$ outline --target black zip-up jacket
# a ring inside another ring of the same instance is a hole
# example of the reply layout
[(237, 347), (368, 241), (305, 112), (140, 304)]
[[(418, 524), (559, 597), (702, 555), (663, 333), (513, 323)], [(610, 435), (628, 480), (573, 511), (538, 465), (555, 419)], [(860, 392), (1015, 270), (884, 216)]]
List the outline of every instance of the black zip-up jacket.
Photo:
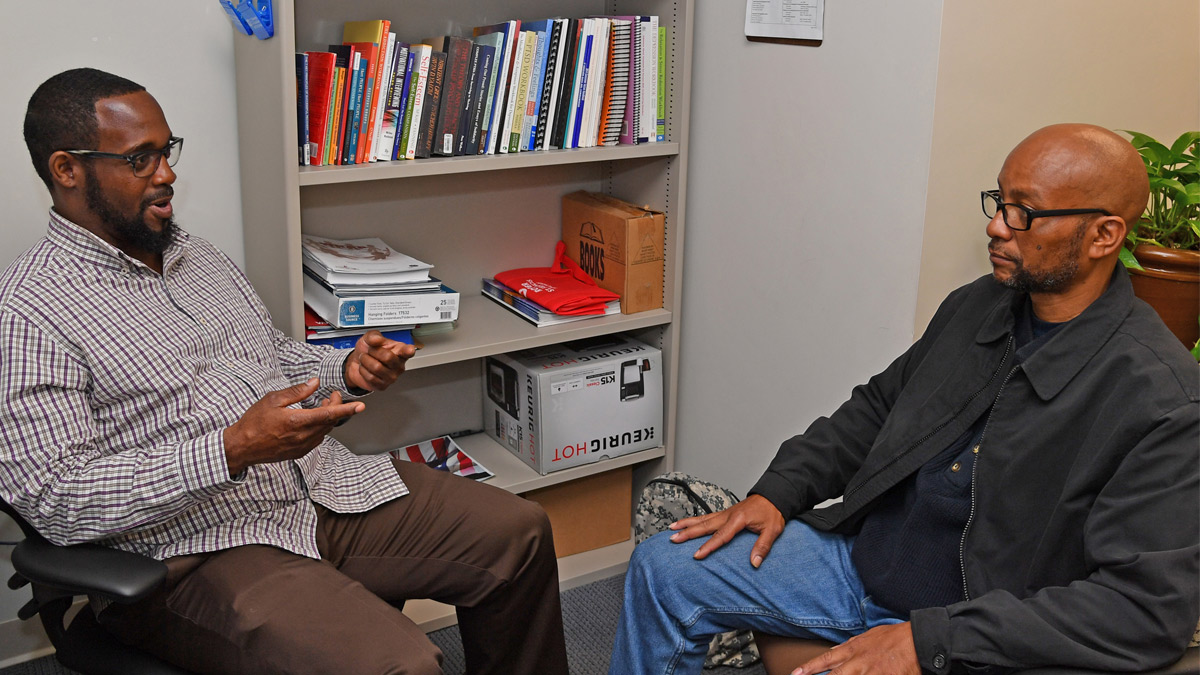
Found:
[[(951, 443), (978, 415), (992, 406), (972, 479), (972, 512), (957, 554), (964, 577), (964, 600), (948, 606), (916, 610), (910, 616), (920, 666), (939, 675), (964, 669), (990, 671), (1058, 665), (1104, 670), (1141, 671), (1169, 664), (1181, 655), (1200, 614), (1200, 368), (1149, 307), (1134, 297), (1127, 273), (1118, 266), (1105, 293), (1020, 365), (1012, 367), (1014, 311), (1026, 297), (984, 277), (953, 292), (941, 305), (923, 337), (885, 370), (854, 390), (850, 399), (829, 417), (816, 420), (805, 433), (787, 440), (751, 492), (768, 498), (788, 519), (797, 517), (823, 531), (854, 532), (876, 499)], [(813, 506), (839, 495), (843, 502), (813, 511)]]

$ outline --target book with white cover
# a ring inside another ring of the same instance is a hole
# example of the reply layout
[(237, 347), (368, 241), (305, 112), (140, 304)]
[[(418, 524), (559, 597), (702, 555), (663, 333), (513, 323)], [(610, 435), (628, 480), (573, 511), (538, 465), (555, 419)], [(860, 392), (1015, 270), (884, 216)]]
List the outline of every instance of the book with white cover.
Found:
[(369, 283), (399, 283), (429, 281), (432, 265), (413, 258), (397, 251), (378, 238), (339, 240), (311, 235), (302, 235), (304, 265), (323, 280), (334, 285), (341, 283), (364, 284), (363, 275), (370, 275)]

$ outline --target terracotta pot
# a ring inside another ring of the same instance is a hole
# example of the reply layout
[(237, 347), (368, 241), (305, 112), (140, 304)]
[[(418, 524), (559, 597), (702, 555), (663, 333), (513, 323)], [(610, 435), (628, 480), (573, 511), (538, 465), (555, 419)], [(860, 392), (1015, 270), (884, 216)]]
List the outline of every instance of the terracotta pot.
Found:
[(1187, 250), (1170, 249), (1147, 245), (1140, 245), (1134, 249), (1134, 255), (1143, 267), (1143, 271), (1129, 269), (1135, 294), (1154, 308), (1172, 332), (1190, 349), (1195, 345), (1200, 333), (1200, 252)]

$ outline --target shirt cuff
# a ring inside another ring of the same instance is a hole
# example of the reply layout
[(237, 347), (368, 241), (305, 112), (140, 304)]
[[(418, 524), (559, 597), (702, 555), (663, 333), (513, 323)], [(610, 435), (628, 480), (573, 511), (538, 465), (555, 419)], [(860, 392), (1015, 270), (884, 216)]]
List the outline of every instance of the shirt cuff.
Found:
[(348, 349), (344, 350), (332, 350), (324, 356), (319, 366), (317, 375), (322, 383), (313, 398), (318, 401), (329, 397), (335, 391), (343, 392), (343, 400), (347, 400), (360, 398), (370, 393), (371, 391), (350, 387), (345, 379), (345, 364), (353, 350)]
[(187, 494), (202, 498), (212, 497), (243, 482), (245, 477), (244, 472), (237, 477), (231, 478), (229, 474), (229, 466), (224, 447), (222, 429), (207, 434), (180, 445), (178, 456), (180, 477), (183, 487)]

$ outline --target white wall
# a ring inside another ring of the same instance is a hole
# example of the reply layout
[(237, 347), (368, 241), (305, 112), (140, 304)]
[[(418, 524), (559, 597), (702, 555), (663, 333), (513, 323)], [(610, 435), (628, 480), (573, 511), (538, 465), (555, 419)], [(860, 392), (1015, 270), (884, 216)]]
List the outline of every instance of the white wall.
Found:
[(676, 468), (718, 482), (743, 495), (760, 475), (781, 443), (845, 400), (851, 388), (879, 370), (911, 343), (928, 169), (942, 0), (919, 0), (900, 3), (827, 3), (821, 47), (753, 43), (743, 37), (745, 2), (697, 2), (692, 88)]
[[(935, 124), (928, 189), (929, 193), (915, 324), (920, 333), (948, 292), (990, 270), (978, 191), (994, 188), (999, 168), (1010, 149), (1036, 128), (1059, 122), (1083, 122), (1149, 133), (1169, 145), (1182, 131), (1200, 129), (1200, 3), (1195, 0), (991, 0), (946, 3), (934, 117)], [(1014, 50), (1013, 35), (1023, 36)]]
[[(0, 49), (8, 66), (3, 70), (3, 89), (10, 97), (0, 109), (0, 156), (7, 158), (2, 183), (5, 218), (0, 221), (0, 269), (44, 234), (50, 197), (31, 166), (22, 133), (25, 106), (34, 89), (49, 76), (70, 68), (88, 66), (111, 71), (144, 85), (158, 99), (175, 134), (186, 138), (186, 149), (177, 168), (175, 208), (180, 225), (223, 248), (239, 265), (243, 260), (241, 204), (237, 158), (232, 26), (215, 0), (176, 2), (149, 0), (59, 0), (39, 3), (9, 3), (0, 26)], [(16, 612), (25, 597), (24, 593), (0, 592), (0, 665), (42, 645), (41, 625), (16, 622)], [(15, 539), (18, 533), (7, 518), (0, 516), (0, 540)], [(0, 547), (0, 577), (6, 580), (11, 573), (7, 547)]]

